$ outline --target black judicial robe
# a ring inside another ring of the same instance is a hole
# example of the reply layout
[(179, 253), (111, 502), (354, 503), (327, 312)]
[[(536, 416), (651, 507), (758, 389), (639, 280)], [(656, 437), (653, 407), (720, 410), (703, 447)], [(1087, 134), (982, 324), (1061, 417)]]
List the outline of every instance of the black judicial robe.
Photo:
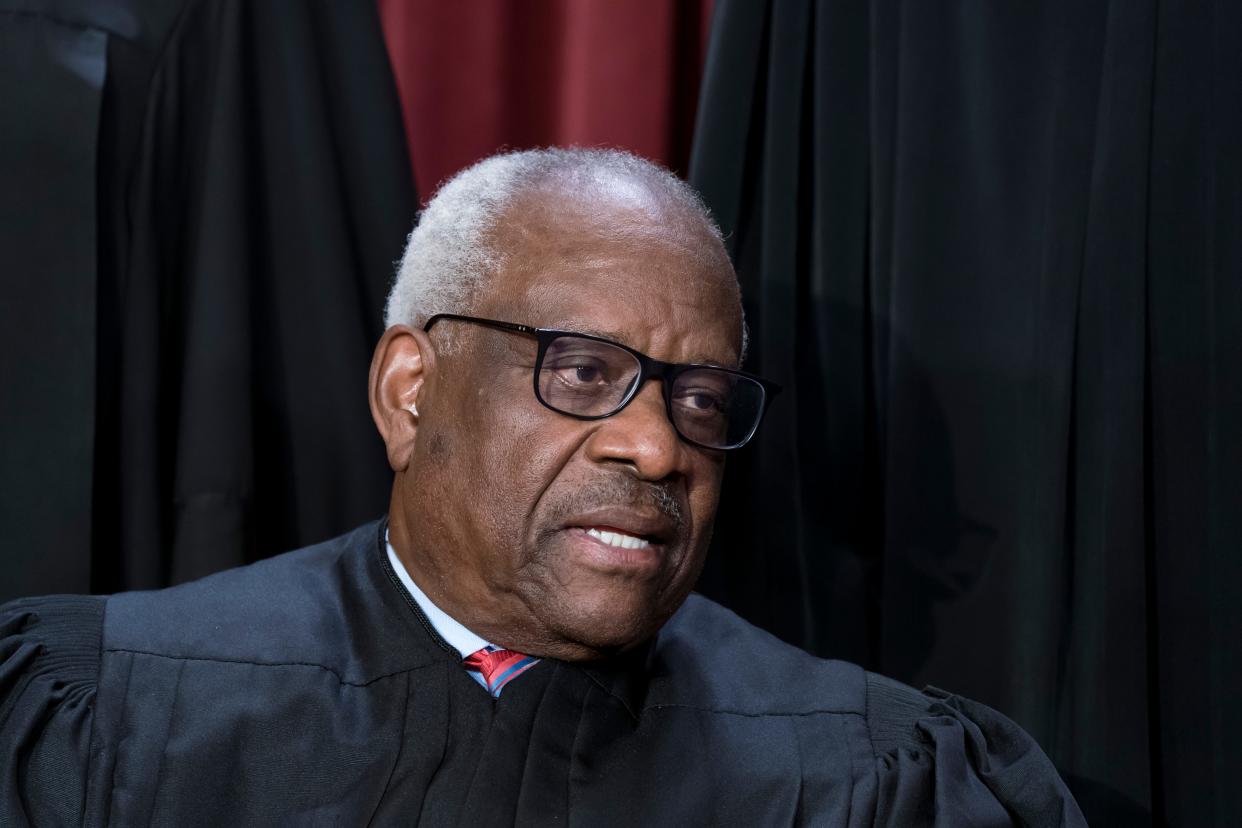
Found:
[(379, 522), (337, 539), (171, 589), (100, 597), (51, 597), (13, 602), (0, 611), (0, 798), (4, 824), (171, 825), (361, 824), (496, 825), (1084, 825), (1081, 814), (1045, 755), (1019, 727), (985, 706), (939, 691), (919, 692), (846, 663), (820, 660), (780, 642), (702, 597), (693, 595), (650, 644), (624, 657), (587, 666), (545, 660), (511, 683), (495, 701), (461, 669), (458, 655), (435, 634), (388, 564)]

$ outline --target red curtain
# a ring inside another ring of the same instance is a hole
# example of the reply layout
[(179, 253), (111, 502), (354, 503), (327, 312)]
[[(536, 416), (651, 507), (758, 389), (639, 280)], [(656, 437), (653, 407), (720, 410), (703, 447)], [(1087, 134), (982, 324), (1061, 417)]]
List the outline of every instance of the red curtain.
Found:
[(424, 201), (447, 176), (500, 149), (552, 145), (614, 146), (624, 148), (686, 173), (712, 0), (626, 0), (544, 0), (453, 3), (442, 0), (379, 0), (380, 15), (401, 99), (414, 174)]

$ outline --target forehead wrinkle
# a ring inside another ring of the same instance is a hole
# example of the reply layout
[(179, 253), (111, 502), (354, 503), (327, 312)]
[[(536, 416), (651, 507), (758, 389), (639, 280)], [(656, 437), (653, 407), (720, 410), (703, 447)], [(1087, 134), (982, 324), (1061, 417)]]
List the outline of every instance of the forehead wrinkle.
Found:
[[(565, 284), (528, 284), (521, 292), (519, 301), (510, 307), (528, 317), (517, 321), (528, 325), (596, 336), (623, 344), (644, 353), (654, 345), (649, 341), (637, 342), (631, 329), (608, 324), (607, 319), (572, 300), (566, 303)], [(649, 331), (639, 323), (643, 333), (654, 333), (656, 342), (674, 346), (679, 345), (692, 349), (692, 355), (683, 362), (713, 364), (722, 367), (736, 367), (740, 357), (732, 330), (741, 323), (734, 320), (734, 311), (731, 307), (723, 313), (707, 313), (697, 300), (674, 296), (673, 304), (689, 311), (686, 316), (698, 321), (685, 330), (679, 331), (670, 324), (658, 324)], [(627, 318), (637, 309), (642, 309), (641, 298), (631, 291), (639, 289), (622, 281), (611, 299), (623, 308), (622, 318)], [(716, 325), (721, 325), (726, 336), (725, 350), (717, 352), (715, 348), (704, 349), (695, 342), (696, 337), (709, 333)], [(649, 320), (659, 320), (668, 316), (668, 308), (663, 308), (658, 312), (648, 312), (642, 318)], [(700, 283), (699, 288), (702, 294), (711, 294), (717, 287)], [(710, 307), (714, 302), (704, 297), (700, 300)]]
[[(582, 324), (571, 318), (558, 318), (546, 324), (539, 323), (536, 327), (553, 329), (570, 333), (584, 334), (622, 344), (644, 353), (628, 336), (627, 331), (590, 324)], [(683, 364), (705, 364), (720, 367), (732, 367), (724, 362), (703, 351), (695, 351)]]
[[(741, 329), (740, 287), (723, 247), (698, 220), (677, 209), (653, 209), (650, 203), (641, 209), (609, 203), (584, 204), (583, 199), (561, 192), (524, 193), (493, 229), (492, 242), (506, 251), (505, 278), (513, 292), (498, 304), (493, 318), (601, 337), (647, 353), (646, 349), (682, 346), (692, 353), (687, 361), (736, 368), (741, 360), (740, 332), (727, 331), (723, 349), (710, 337), (701, 340), (702, 332), (718, 325)], [(684, 330), (660, 322), (672, 309), (646, 315), (637, 332), (608, 324), (608, 302), (628, 320), (650, 305), (649, 279), (680, 284), (668, 299), (678, 306), (677, 317), (695, 321)], [(592, 292), (602, 289), (606, 297), (593, 307), (584, 307), (575, 295), (574, 274), (589, 276)]]

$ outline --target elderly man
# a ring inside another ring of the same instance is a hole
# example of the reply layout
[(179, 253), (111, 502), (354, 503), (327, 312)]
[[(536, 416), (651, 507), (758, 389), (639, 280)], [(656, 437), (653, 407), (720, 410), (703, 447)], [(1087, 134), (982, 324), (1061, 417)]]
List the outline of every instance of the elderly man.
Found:
[(750, 440), (777, 388), (740, 370), (746, 338), (737, 282), (717, 229), (694, 193), (666, 171), (620, 152), (547, 150), (488, 158), (444, 185), (413, 233), (389, 302), (387, 330), (375, 351), (369, 386), (371, 407), (395, 475), (387, 519), (316, 546), (161, 592), (29, 600), (10, 605), (3, 614), (0, 803), (9, 822), (149, 824), (775, 825), (1079, 825), (1082, 817), (1044, 754), (1019, 728), (986, 707), (937, 691), (922, 693), (840, 662), (822, 661), (781, 643), (691, 591), (706, 554), (726, 455)]

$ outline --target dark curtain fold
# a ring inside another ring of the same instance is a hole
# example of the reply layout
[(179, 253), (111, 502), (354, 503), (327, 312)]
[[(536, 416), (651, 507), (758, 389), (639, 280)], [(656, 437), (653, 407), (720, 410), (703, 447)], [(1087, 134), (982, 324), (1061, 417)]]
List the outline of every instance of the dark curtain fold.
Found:
[[(55, 586), (64, 592), (90, 589), (91, 465), (95, 446), (96, 266), (96, 139), (105, 80), (107, 39), (102, 32), (65, 25), (59, 21), (0, 12), (0, 219), (0, 267), (4, 286), (0, 309), (0, 519), (5, 559), (0, 599), (22, 586)], [(12, 540), (29, 544), (42, 539), (44, 546), (37, 550), (8, 549)], [(55, 441), (55, 451), (29, 436), (42, 433)], [(89, 470), (83, 474), (65, 475), (65, 467)], [(21, 264), (12, 259), (20, 250)]]
[(3, 144), (4, 182), (28, 182), (22, 189), (4, 188), (1, 260), (8, 283), (4, 337), (27, 345), (4, 353), (4, 473), (0, 494), (5, 574), (0, 599), (43, 592), (153, 587), (191, 578), (338, 534), (384, 510), (390, 475), (367, 409), (365, 379), (393, 266), (414, 218), (415, 200), (396, 90), (373, 2), (258, 3), (241, 0), (62, 2), (0, 0), (0, 57), (0, 88), (6, 101)]
[(1230, 784), (1242, 771), (1231, 744), (1242, 737), (1238, 711), (1242, 504), (1242, 210), (1241, 7), (1223, 2), (918, 3), (895, 0), (724, 1), (716, 9), (690, 175), (722, 222), (739, 270), (753, 336), (751, 367), (786, 385), (753, 449), (731, 460), (714, 550), (701, 587), (756, 622), (823, 655), (847, 658), (915, 684), (940, 684), (1004, 710), (1033, 733), (1065, 774), (1093, 825), (1242, 825), (1242, 801)]

